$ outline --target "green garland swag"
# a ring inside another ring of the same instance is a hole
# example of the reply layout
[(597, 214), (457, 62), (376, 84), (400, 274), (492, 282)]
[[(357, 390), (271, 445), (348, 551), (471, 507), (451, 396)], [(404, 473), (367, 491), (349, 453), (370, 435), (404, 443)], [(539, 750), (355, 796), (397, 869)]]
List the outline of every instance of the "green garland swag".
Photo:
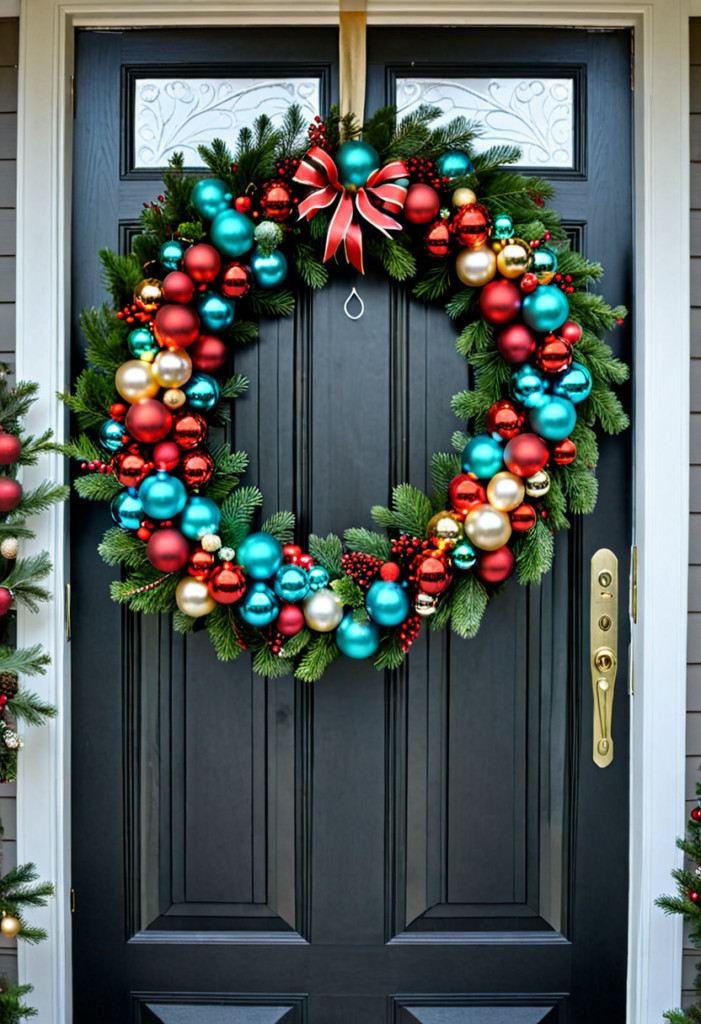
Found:
[[(316, 119), (305, 136), (301, 111), (292, 106), (278, 130), (265, 115), (239, 134), (235, 155), (220, 139), (199, 150), (214, 178), (188, 176), (178, 154), (164, 175), (164, 194), (145, 208), (129, 256), (101, 251), (104, 279), (115, 305), (82, 311), (87, 365), (63, 399), (74, 412), (80, 433), (63, 448), (89, 471), (74, 482), (81, 497), (109, 502), (116, 526), (107, 530), (99, 549), (104, 560), (126, 571), (112, 586), (112, 597), (135, 611), (173, 613), (174, 628), (183, 633), (206, 626), (220, 660), (232, 660), (248, 647), (257, 673), (315, 681), (339, 654), (373, 658), (377, 669), (398, 668), (424, 622), (433, 630), (449, 626), (462, 638), (476, 635), (487, 603), (514, 569), (521, 585), (537, 584), (552, 562), (554, 532), (568, 527), (568, 515), (591, 513), (596, 503), (597, 426), (613, 435), (630, 423), (611, 387), (626, 381), (629, 371), (601, 338), (627, 315), (587, 289), (603, 269), (570, 250), (549, 182), (508, 167), (520, 156), (514, 146), (472, 151), (480, 127), (461, 118), (436, 128), (437, 109), (424, 107), (397, 123), (395, 108), (382, 108), (360, 129), (354, 118)], [(355, 266), (412, 283), (415, 298), (440, 305), (462, 326), (455, 346), (472, 369), (473, 387), (452, 397), (453, 410), (471, 429), (453, 434), (453, 451), (433, 454), (431, 496), (404, 482), (393, 490), (391, 507), (375, 506), (371, 516), (389, 535), (360, 528), (294, 545), (294, 515), (280, 511), (253, 529), (262, 496), (256, 487), (239, 485), (248, 457), (207, 439), (208, 428), (230, 419), (230, 404), (248, 385), (239, 374), (216, 380), (237, 346), (258, 337), (257, 318), (290, 316), (296, 287), (322, 288), (328, 280), (327, 260), (342, 255)]]

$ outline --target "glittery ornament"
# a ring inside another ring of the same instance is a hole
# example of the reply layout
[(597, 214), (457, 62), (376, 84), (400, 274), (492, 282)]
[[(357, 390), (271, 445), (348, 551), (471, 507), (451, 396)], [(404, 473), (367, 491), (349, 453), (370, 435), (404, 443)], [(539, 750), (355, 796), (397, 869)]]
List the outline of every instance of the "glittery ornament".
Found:
[(258, 252), (265, 257), (269, 256), (278, 248), (282, 241), (284, 236), (283, 230), (280, 225), (271, 220), (260, 222), (254, 229), (254, 237), (257, 247)]
[(9, 560), (13, 560), (18, 556), (19, 544), (17, 537), (5, 537), (0, 544), (0, 555)]
[(216, 534), (206, 534), (201, 538), (200, 543), (203, 549), (208, 552), (217, 552), (222, 546), (221, 538)]

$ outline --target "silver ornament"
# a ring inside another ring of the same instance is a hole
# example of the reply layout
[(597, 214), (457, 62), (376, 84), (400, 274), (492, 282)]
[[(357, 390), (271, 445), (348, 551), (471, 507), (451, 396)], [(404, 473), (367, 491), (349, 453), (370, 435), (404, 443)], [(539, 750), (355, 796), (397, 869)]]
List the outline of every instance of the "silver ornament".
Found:
[(256, 226), (254, 233), (254, 237), (259, 250), (263, 256), (268, 256), (279, 246), (283, 239), (284, 235), (283, 230), (280, 225), (272, 221), (266, 220)]
[(19, 548), (18, 539), (14, 537), (5, 537), (0, 544), (0, 554), (5, 558), (9, 560), (13, 560), (17, 557)]
[(219, 547), (219, 557), (222, 561), (233, 562), (235, 558), (236, 553), (234, 549), (230, 547)]
[(3, 734), (3, 741), (8, 749), (17, 750), (21, 749), (23, 746), (23, 737), (11, 729), (6, 729)]
[(309, 595), (304, 601), (302, 607), (306, 623), (311, 629), (320, 632), (329, 632), (338, 626), (343, 617), (343, 603), (333, 590), (325, 587)]
[(437, 605), (437, 597), (420, 592), (416, 594), (414, 609), (417, 614), (423, 617), (427, 617), (435, 613)]
[(525, 480), (526, 495), (537, 498), (542, 497), (550, 490), (550, 479), (548, 475), (543, 469), (536, 473)]

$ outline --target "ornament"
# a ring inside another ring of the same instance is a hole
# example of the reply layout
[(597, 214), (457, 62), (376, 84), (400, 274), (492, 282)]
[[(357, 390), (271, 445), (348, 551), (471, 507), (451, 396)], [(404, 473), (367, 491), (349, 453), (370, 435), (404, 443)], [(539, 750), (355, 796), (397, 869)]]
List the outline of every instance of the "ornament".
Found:
[(126, 416), (127, 410), (127, 406), (121, 403), (113, 403), (110, 408), (110, 417), (118, 422), (122, 422)]
[(547, 446), (542, 438), (532, 433), (522, 433), (509, 441), (504, 450), (504, 462), (510, 472), (521, 477), (529, 477), (543, 468), (548, 461), (549, 453)]
[(221, 566), (217, 568), (212, 572), (208, 581), (208, 588), (210, 593), (219, 604), (232, 604), (239, 600), (243, 595), (246, 589), (246, 583), (244, 574), (240, 567), (231, 565), (228, 561)]
[(179, 610), (185, 614), (194, 618), (198, 618), (208, 614), (216, 607), (216, 602), (209, 592), (206, 583), (188, 575), (182, 577), (176, 586), (175, 599)]
[(236, 210), (229, 209), (220, 212), (214, 219), (210, 228), (210, 236), (213, 243), (220, 252), (229, 257), (240, 257), (250, 250), (254, 242), (253, 224), (245, 215)]
[(21, 452), (21, 443), (19, 438), (13, 434), (7, 433), (0, 426), (0, 465), (4, 466), (12, 464), (17, 461)]
[(174, 411), (180, 408), (185, 404), (186, 398), (185, 394), (180, 389), (170, 389), (164, 393), (162, 397), (163, 404), (170, 410)]
[(216, 373), (225, 365), (227, 358), (227, 348), (223, 341), (214, 336), (201, 334), (190, 350), (192, 365), (198, 371), (210, 374)]
[(154, 447), (152, 455), (153, 461), (157, 469), (171, 470), (178, 466), (180, 458), (180, 450), (174, 442), (170, 441), (162, 441)]
[(252, 201), (250, 197), (251, 196), (243, 195), (237, 197), (234, 202), (235, 209), (240, 212), (246, 214), (250, 213), (252, 206)]
[(299, 559), (299, 563), (305, 570), (309, 572), (312, 568), (314, 563), (312, 555), (306, 554), (302, 554)]
[(467, 474), (460, 474), (451, 480), (448, 491), (449, 500), (455, 510), (463, 514), (467, 512), (473, 507), (486, 501), (486, 493), (483, 487), (471, 476)]
[(340, 144), (336, 154), (336, 162), (340, 183), (346, 189), (358, 189), (366, 185), (370, 176), (380, 168), (380, 159), (376, 150), (367, 143), (359, 140), (354, 140)]
[(494, 217), (493, 226), (493, 236), (498, 239), (505, 240), (512, 238), (514, 227), (512, 218), (507, 214), (498, 214)]
[(251, 285), (251, 273), (248, 267), (238, 261), (232, 261), (226, 265), (222, 273), (221, 289), (224, 295), (233, 299), (239, 299), (244, 297), (250, 291)]
[(114, 457), (111, 464), (114, 475), (121, 484), (126, 487), (138, 487), (148, 474), (152, 467), (144, 456), (138, 451), (117, 453)]
[(574, 404), (584, 401), (590, 394), (592, 387), (592, 378), (588, 369), (578, 362), (572, 362), (570, 366), (556, 381), (553, 386), (553, 393), (567, 398)]
[(539, 498), (545, 497), (550, 488), (550, 480), (549, 475), (543, 470), (540, 471), (525, 479), (526, 493), (529, 497)]
[(399, 565), (394, 562), (386, 562), (381, 566), (380, 575), (382, 579), (391, 582), (395, 582), (399, 579), (401, 572)]
[(497, 268), (503, 277), (511, 279), (519, 277), (528, 270), (531, 259), (531, 250), (527, 243), (520, 239), (512, 239), (500, 249), (497, 255)]
[(283, 555), (285, 563), (292, 563), (297, 564), (302, 553), (302, 550), (300, 546), (295, 544), (285, 544), (283, 547)]
[(546, 395), (540, 405), (531, 409), (529, 415), (530, 424), (534, 431), (547, 440), (554, 441), (564, 440), (571, 432), (577, 422), (577, 414), (573, 403), (567, 398), (556, 395)]
[(462, 570), (467, 570), (473, 567), (476, 563), (477, 559), (477, 555), (472, 545), (467, 541), (463, 539), (451, 552), (451, 560), (454, 568)]
[(22, 488), (16, 480), (8, 477), (0, 477), (0, 512), (8, 512), (14, 510), (20, 502), (22, 497)]
[(452, 574), (446, 562), (437, 555), (440, 553), (429, 550), (421, 560), (416, 570), (416, 582), (419, 589), (425, 593), (435, 596), (443, 592), (450, 584), (452, 580)]
[(693, 820), (697, 822), (701, 822), (701, 806), (697, 806), (691, 810), (690, 815)]
[(462, 187), (455, 190), (452, 194), (452, 205), (458, 209), (466, 205), (476, 204), (477, 199), (473, 190), (466, 187)]
[(482, 550), (492, 551), (506, 544), (511, 535), (512, 529), (509, 517), (506, 513), (495, 508), (488, 504), (483, 504), (472, 509), (465, 518), (465, 534), (474, 546)]
[(577, 453), (577, 449), (575, 443), (569, 438), (565, 438), (556, 444), (553, 448), (552, 452), (553, 460), (556, 465), (568, 465), (572, 463), (576, 457)]
[(187, 540), (179, 530), (171, 527), (167, 527), (154, 531), (149, 538), (146, 547), (146, 554), (150, 563), (158, 570), (165, 573), (176, 572), (185, 567), (190, 555), (190, 546)]
[(282, 547), (278, 540), (270, 534), (261, 531), (249, 534), (238, 547), (238, 560), (240, 564), (252, 579), (260, 580), (272, 578), (283, 563), (283, 552)]
[(496, 273), (497, 259), (492, 249), (488, 246), (482, 246), (478, 248), (464, 248), (457, 254), (455, 266), (457, 276), (463, 284), (473, 287), (481, 287), (492, 281)]
[(190, 450), (183, 454), (180, 464), (180, 475), (186, 487), (191, 488), (203, 488), (207, 486), (215, 469), (213, 457), (206, 451), (196, 450)]
[(163, 306), (159, 309), (153, 322), (153, 328), (155, 336), (161, 346), (173, 349), (180, 349), (185, 348), (194, 343), (198, 336), (200, 328), (200, 319), (197, 313), (190, 305), (169, 304)]
[(19, 544), (17, 537), (5, 537), (0, 544), (0, 555), (6, 559), (13, 560), (18, 556)]
[(99, 438), (101, 445), (109, 451), (115, 452), (121, 448), (124, 444), (123, 439), (125, 431), (122, 424), (112, 419), (103, 423), (100, 429)]
[(428, 617), (435, 613), (437, 605), (437, 598), (426, 593), (420, 592), (416, 594), (414, 602), (414, 609), (417, 614), (422, 617)]
[(197, 548), (191, 555), (188, 561), (188, 573), (198, 579), (206, 581), (215, 563), (214, 554), (205, 551), (201, 548)]
[(523, 293), (528, 293), (533, 292), (538, 286), (538, 277), (534, 274), (529, 272), (524, 274), (520, 281), (520, 287)]
[(476, 576), (483, 582), (493, 584), (503, 582), (512, 574), (515, 564), (515, 558), (509, 546), (503, 546), (495, 550), (485, 552), (481, 557), (475, 571)]
[(496, 325), (506, 324), (515, 319), (521, 307), (521, 293), (517, 286), (508, 280), (497, 280), (486, 284), (480, 295), (480, 306), (482, 314), (489, 323)]
[[(218, 551), (219, 558), (223, 561), (233, 562), (236, 554), (234, 548), (221, 546)], [(210, 534), (205, 536), (211, 536)]]
[(164, 280), (163, 285), (163, 295), (166, 301), (170, 303), (189, 303), (194, 295), (195, 287), (194, 283), (190, 277), (182, 271), (176, 270), (168, 274)]
[(206, 413), (215, 408), (220, 398), (220, 386), (214, 378), (206, 374), (199, 373), (192, 376), (182, 389), (185, 394), (189, 407)]
[(202, 329), (207, 332), (221, 333), (229, 327), (234, 319), (235, 314), (234, 301), (214, 291), (205, 291), (198, 296), (197, 307)]
[(539, 285), (534, 291), (524, 297), (522, 307), (522, 316), (527, 325), (539, 332), (548, 333), (556, 331), (566, 321), (569, 311), (569, 305), (566, 295), (555, 285)]
[[(200, 541), (201, 546), (205, 551), (213, 553), (219, 551), (222, 547), (222, 542), (220, 538), (217, 534), (205, 534)], [(234, 556), (232, 552), (231, 558), (226, 560), (232, 560)]]
[(184, 253), (183, 245), (175, 239), (171, 239), (162, 244), (159, 251), (159, 261), (163, 267), (169, 270), (177, 270), (180, 266)]
[(21, 929), (21, 922), (16, 916), (4, 913), (0, 922), (0, 929), (5, 937), (9, 938), (13, 938), (17, 936)]
[(522, 430), (525, 420), (525, 413), (507, 399), (499, 399), (488, 411), (486, 419), (486, 431), (494, 440), (503, 439), (508, 440), (514, 437)]
[(410, 186), (407, 193), (404, 206), (404, 215), (409, 222), (416, 225), (424, 225), (429, 223), (437, 217), (440, 207), (440, 198), (436, 190), (429, 185), (422, 183), (418, 183)]
[(211, 245), (204, 243), (200, 243), (190, 247), (186, 252), (183, 261), (183, 270), (199, 285), (212, 283), (218, 277), (221, 267), (221, 258), (218, 251)]
[(125, 489), (117, 494), (112, 500), (110, 506), (110, 514), (117, 525), (125, 529), (136, 530), (140, 528), (143, 512), (140, 501), (135, 490)]
[(277, 616), (279, 612), (279, 603), (271, 589), (263, 582), (258, 581), (250, 583), (240, 601), (238, 608), (241, 617), (252, 626), (263, 627), (269, 625)]
[(159, 401), (153, 398), (142, 398), (134, 403), (129, 409), (126, 416), (125, 427), (129, 434), (136, 440), (144, 443), (153, 444), (165, 438), (172, 428), (173, 419), (168, 409)]
[(447, 178), (452, 180), (463, 177), (469, 174), (474, 170), (472, 162), (467, 154), (460, 150), (452, 149), (446, 151), (440, 155), (437, 161), (437, 169), (441, 177)]
[(487, 486), (487, 497), (489, 504), (500, 511), (507, 512), (512, 510), (522, 503), (525, 493), (525, 488), (522, 480), (519, 476), (507, 471), (502, 471), (494, 475)]
[(205, 497), (196, 495), (189, 498), (180, 516), (180, 528), (185, 536), (193, 540), (198, 540), (206, 534), (216, 533), (218, 531), (221, 517), (220, 509), (214, 501)]
[(543, 399), (547, 386), (547, 380), (541, 370), (529, 364), (525, 364), (513, 372), (510, 382), (510, 389), (512, 397), (518, 402), (528, 408), (535, 406)]
[(534, 250), (533, 255), (531, 269), (536, 276), (540, 284), (550, 284), (557, 270), (557, 255), (552, 249), (546, 246), (539, 246)]
[(276, 573), (273, 588), (277, 596), (282, 600), (288, 603), (296, 603), (304, 599), (308, 594), (310, 587), (309, 579), (306, 571), (296, 564), (282, 564)]
[(311, 590), (316, 590), (321, 589), (327, 586), (329, 582), (329, 574), (327, 570), (321, 566), (317, 565), (313, 565), (308, 571), (309, 586)]
[(139, 359), (125, 361), (117, 370), (115, 376), (115, 383), (117, 391), (128, 403), (133, 403), (142, 399), (155, 397), (159, 390), (159, 386), (153, 374), (151, 365)]
[(329, 588), (323, 588), (312, 592), (304, 601), (303, 609), (306, 625), (318, 632), (329, 632), (337, 627), (343, 618), (343, 603), (335, 592)]
[(451, 246), (451, 236), (448, 224), (443, 220), (436, 220), (429, 228), (425, 236), (424, 243), (427, 251), (432, 257), (441, 258), (447, 256)]
[(370, 587), (366, 596), (365, 607), (371, 619), (379, 625), (389, 627), (399, 625), (409, 615), (410, 603), (407, 591), (400, 584), (382, 579), (374, 582)]
[(154, 312), (158, 307), (162, 300), (162, 282), (154, 278), (149, 278), (141, 281), (136, 285), (133, 295), (134, 302), (139, 308), (145, 312)]
[(265, 256), (257, 250), (251, 257), (251, 268), (257, 284), (263, 289), (272, 289), (277, 287), (285, 281), (288, 271), (287, 259), (282, 251), (277, 250)]
[(213, 220), (216, 215), (230, 206), (232, 198), (229, 188), (225, 182), (216, 178), (206, 178), (198, 181), (193, 188), (190, 201), (199, 215), (208, 220)]
[(273, 182), (264, 188), (260, 201), (261, 208), (265, 216), (271, 220), (277, 222), (285, 221), (289, 218), (293, 210), (293, 198), (286, 184), (279, 182)]
[(487, 434), (481, 434), (473, 438), (465, 447), (462, 454), (463, 471), (478, 479), (489, 479), (503, 467), (503, 451), (501, 445)]
[(143, 360), (147, 362), (152, 362), (156, 354), (159, 350), (159, 346), (151, 331), (147, 328), (142, 326), (131, 331), (127, 339), (127, 344), (131, 354), (137, 359)]
[(148, 518), (160, 521), (172, 519), (182, 511), (187, 501), (187, 493), (184, 485), (180, 479), (170, 475), (166, 470), (159, 470), (156, 474), (145, 479), (139, 489), (138, 496), (145, 514)]
[(500, 332), (497, 337), (497, 347), (504, 360), (509, 363), (523, 363), (535, 352), (536, 342), (535, 335), (524, 325), (520, 323), (513, 323)]
[(491, 229), (491, 223), (486, 209), (478, 204), (467, 204), (459, 209), (454, 218), (452, 225), (458, 243), (463, 246), (472, 247), (480, 247), (488, 240)]
[(511, 512), (511, 523), (513, 532), (525, 532), (533, 527), (537, 520), (536, 510), (530, 505), (525, 503), (519, 506)]
[(10, 590), (5, 587), (0, 587), (0, 617), (5, 615), (10, 609), (12, 601), (12, 595)]
[(374, 622), (356, 622), (351, 611), (343, 618), (336, 631), (336, 642), (339, 649), (345, 656), (358, 660), (370, 657), (377, 651), (381, 638), (380, 630)]
[(167, 349), (159, 352), (154, 360), (153, 369), (154, 376), (162, 388), (178, 388), (189, 380), (192, 374), (192, 362), (188, 353), (184, 350)]
[(255, 227), (254, 232), (254, 238), (257, 248), (257, 252), (263, 256), (268, 256), (276, 250), (282, 242), (284, 235), (283, 229), (276, 223), (270, 220), (264, 220)]
[(563, 338), (553, 334), (549, 334), (538, 348), (536, 356), (536, 365), (546, 373), (557, 373), (563, 371), (572, 363), (572, 349), (569, 343)]
[(579, 342), (582, 336), (582, 328), (576, 322), (569, 320), (564, 323), (560, 329), (560, 335), (573, 346)]
[(172, 438), (179, 448), (187, 450), (197, 447), (204, 441), (207, 433), (207, 424), (202, 416), (194, 412), (184, 412), (173, 418)]
[(449, 542), (452, 544), (456, 543), (463, 533), (461, 519), (453, 512), (447, 511), (443, 511), (434, 515), (428, 523), (426, 535), (428, 539), (436, 541), (440, 540)]
[(301, 608), (293, 604), (286, 604), (281, 607), (276, 623), (277, 630), (284, 636), (293, 636), (300, 632), (305, 624), (304, 614)]

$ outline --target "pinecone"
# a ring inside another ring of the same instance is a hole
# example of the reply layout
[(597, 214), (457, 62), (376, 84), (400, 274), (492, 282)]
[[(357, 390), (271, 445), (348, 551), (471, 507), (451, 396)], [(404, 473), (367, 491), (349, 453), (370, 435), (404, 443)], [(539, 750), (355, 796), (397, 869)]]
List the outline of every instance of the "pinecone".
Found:
[(13, 698), (18, 693), (18, 675), (13, 672), (2, 671), (0, 674), (0, 695), (7, 697), (8, 700)]
[(380, 559), (365, 553), (357, 552), (350, 552), (342, 556), (341, 563), (342, 569), (361, 587), (367, 587), (378, 574), (383, 563)]

